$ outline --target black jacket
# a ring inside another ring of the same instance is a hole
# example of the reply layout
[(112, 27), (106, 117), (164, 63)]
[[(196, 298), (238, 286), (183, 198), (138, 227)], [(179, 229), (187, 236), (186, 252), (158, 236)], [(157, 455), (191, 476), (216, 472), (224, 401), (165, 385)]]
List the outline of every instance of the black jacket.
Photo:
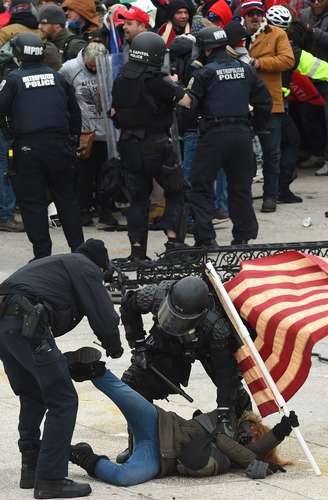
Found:
[(97, 265), (84, 255), (77, 253), (71, 254), (60, 254), (36, 260), (19, 269), (0, 285), (0, 295), (11, 295), (20, 294), (26, 296), (34, 303), (39, 302), (43, 303), (48, 311), (52, 331), (55, 337), (63, 335), (71, 330), (86, 316), (92, 329), (99, 340), (108, 346), (111, 353), (117, 353), (121, 347), (118, 327), (119, 317), (115, 311), (109, 295), (103, 284), (103, 276)]

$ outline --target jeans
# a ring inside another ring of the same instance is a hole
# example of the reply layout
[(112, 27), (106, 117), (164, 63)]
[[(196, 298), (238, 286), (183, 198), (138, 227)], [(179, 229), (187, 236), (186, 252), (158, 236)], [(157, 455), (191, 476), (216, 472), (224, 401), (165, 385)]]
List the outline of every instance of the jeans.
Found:
[(106, 482), (119, 486), (129, 486), (139, 484), (152, 479), (156, 477), (160, 470), (160, 447), (158, 433), (158, 415), (155, 406), (119, 379), (111, 372), (108, 369), (103, 376), (92, 380), (93, 384), (113, 401), (120, 409), (127, 421), (129, 428), (133, 434), (133, 453), (126, 463), (119, 465), (106, 458), (100, 458), (97, 463), (95, 469), (95, 473), (96, 477)]
[(184, 173), (185, 178), (189, 180), (192, 160), (197, 147), (198, 141), (198, 134), (195, 132), (189, 132), (185, 134), (184, 135), (183, 139), (184, 155), (184, 159), (183, 163)]
[(16, 199), (11, 185), (4, 177), (8, 165), (7, 156), (8, 145), (6, 139), (0, 131), (0, 220), (6, 221), (10, 220), (14, 218), (14, 212), (16, 204)]
[(280, 155), (282, 121), (283, 117), (283, 113), (272, 113), (267, 128), (269, 134), (260, 135), (259, 137), (261, 144), (263, 155), (263, 174), (264, 178), (263, 191), (263, 199), (268, 198), (277, 199), (279, 192)]
[(214, 198), (215, 206), (219, 211), (223, 213), (228, 214), (228, 192), (227, 179), (223, 168), (220, 168), (218, 171), (214, 189)]

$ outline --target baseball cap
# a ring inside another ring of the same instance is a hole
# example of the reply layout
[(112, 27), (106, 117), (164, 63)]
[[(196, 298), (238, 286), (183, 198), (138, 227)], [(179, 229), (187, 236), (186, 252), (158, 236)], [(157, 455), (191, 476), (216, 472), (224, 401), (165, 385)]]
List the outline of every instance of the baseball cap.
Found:
[(55, 5), (50, 4), (52, 5), (47, 5), (41, 8), (38, 15), (40, 24), (58, 24), (64, 26), (66, 22), (66, 17), (64, 12), (63, 9)]
[(149, 24), (149, 16), (146, 12), (139, 8), (135, 6), (131, 6), (130, 9), (125, 12), (120, 13), (118, 17), (128, 20), (133, 20), (144, 24), (147, 25)]
[(244, 16), (249, 12), (252, 11), (258, 11), (263, 13), (264, 15), (265, 11), (265, 8), (261, 0), (245, 0), (245, 1), (241, 3), (241, 15)]

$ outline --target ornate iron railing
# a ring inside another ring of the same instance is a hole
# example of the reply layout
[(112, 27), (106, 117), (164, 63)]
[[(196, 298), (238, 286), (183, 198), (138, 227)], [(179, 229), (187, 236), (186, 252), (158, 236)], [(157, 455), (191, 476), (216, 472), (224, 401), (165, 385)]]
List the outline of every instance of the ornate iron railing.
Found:
[(241, 262), (271, 255), (290, 250), (296, 250), (323, 257), (328, 257), (328, 241), (297, 242), (260, 244), (232, 246), (222, 246), (218, 252), (210, 253), (201, 248), (191, 248), (173, 251), (167, 255), (161, 254), (158, 259), (137, 265), (125, 262), (122, 258), (113, 261), (116, 271), (113, 283), (110, 287), (114, 298), (119, 296), (124, 290), (152, 283), (158, 283), (163, 280), (178, 279), (191, 275), (203, 275), (206, 262), (210, 260), (223, 281), (227, 281), (239, 271)]

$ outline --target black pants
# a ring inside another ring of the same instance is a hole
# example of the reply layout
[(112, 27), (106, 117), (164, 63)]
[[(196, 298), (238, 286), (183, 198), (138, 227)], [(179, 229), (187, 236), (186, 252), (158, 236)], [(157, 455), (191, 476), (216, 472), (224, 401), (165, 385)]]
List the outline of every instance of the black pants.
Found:
[(213, 185), (219, 168), (223, 168), (227, 177), (228, 189), (228, 200), (229, 214), (233, 224), (232, 234), (234, 239), (241, 240), (256, 239), (258, 232), (258, 224), (252, 204), (252, 197), (251, 188), (254, 169), (254, 160), (251, 133), (247, 126), (233, 124), (223, 126), (213, 127), (201, 136), (192, 162), (190, 178), (192, 187), (190, 198), (195, 224), (194, 230), (195, 240), (197, 244), (207, 243), (216, 237), (212, 222), (212, 216), (214, 208)]
[[(78, 166), (78, 194), (79, 204), (82, 211), (88, 211), (92, 206), (96, 206), (100, 203), (97, 198), (97, 185), (98, 177), (100, 173), (101, 167), (107, 158), (107, 142), (95, 141), (92, 148), (92, 152), (90, 158), (85, 160), (80, 160)], [(100, 207), (104, 209), (106, 207)]]
[[(168, 150), (170, 146), (167, 136), (164, 134), (158, 134), (141, 141), (136, 139), (120, 143), (120, 148), (121, 158), (124, 169), (125, 182), (131, 198), (131, 203), (127, 213), (128, 233), (131, 244), (138, 242), (146, 247), (148, 228), (148, 215), (150, 202), (149, 198), (153, 188), (153, 181), (154, 177), (164, 191), (166, 206), (165, 212), (160, 224), (164, 229), (168, 229), (176, 231), (183, 211), (184, 196), (182, 188), (177, 190), (168, 183), (169, 179), (162, 174), (162, 166), (166, 160)], [(183, 172), (181, 168), (181, 174), (183, 177)]]
[(290, 114), (284, 113), (282, 124), (282, 131), (281, 152), (280, 163), (279, 186), (279, 190), (281, 194), (285, 193), (289, 190), (289, 186), (293, 180), (293, 175), (297, 165), (298, 155), (298, 151), (300, 144), (300, 138), (298, 130)]
[[(37, 479), (64, 479), (67, 475), (71, 440), (75, 424), (78, 404), (78, 398), (69, 373), (66, 360), (57, 347), (54, 339), (45, 333), (39, 332), (39, 339), (31, 341), (21, 336), (21, 320), (13, 316), (5, 316), (0, 321), (0, 357), (12, 389), (20, 399), (19, 429), (19, 448), (21, 452), (40, 449), (36, 474)], [(41, 444), (40, 442), (40, 424), (46, 412), (46, 416)]]
[(14, 148), (14, 169), (17, 173), (13, 178), (13, 185), (22, 216), (27, 236), (33, 245), (34, 257), (39, 258), (51, 255), (51, 249), (52, 245), (49, 232), (48, 215), (47, 209), (48, 205), (47, 191), (49, 188), (57, 209), (69, 247), (73, 251), (84, 241), (76, 192), (76, 182), (73, 167), (73, 156), (66, 137), (51, 135), (44, 136), (39, 135), (23, 139), (17, 139)]

